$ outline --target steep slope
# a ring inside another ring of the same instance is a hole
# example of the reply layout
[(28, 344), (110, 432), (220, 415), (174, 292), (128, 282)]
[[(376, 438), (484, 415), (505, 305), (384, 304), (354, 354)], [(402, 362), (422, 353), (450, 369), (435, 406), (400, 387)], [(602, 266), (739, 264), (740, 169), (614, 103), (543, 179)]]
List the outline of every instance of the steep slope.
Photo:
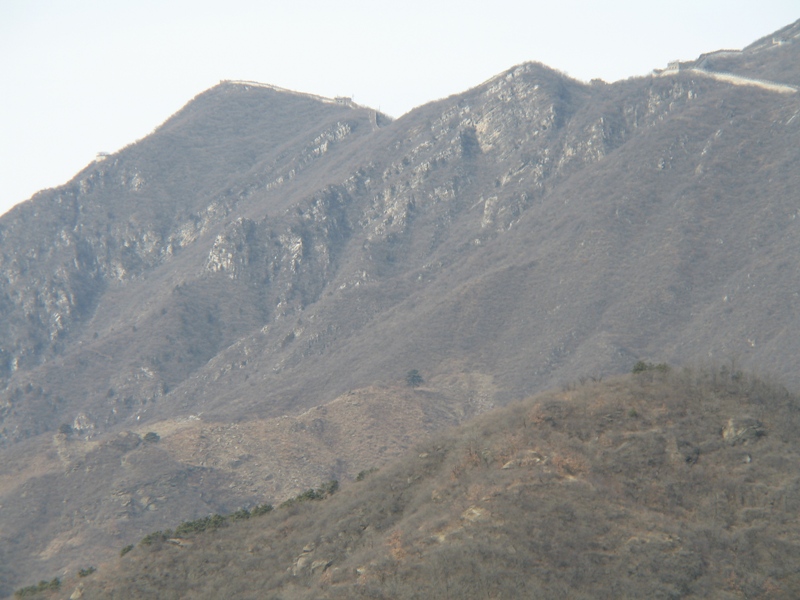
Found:
[[(373, 110), (251, 83), (226, 82), (202, 94), (149, 137), (86, 169), (63, 188), (43, 192), (0, 219), (0, 328), (4, 389), (0, 390), (0, 432), (8, 464), (20, 465), (0, 502), (17, 504), (20, 486), (49, 491), (66, 480), (50, 477), (55, 435), (69, 435), (72, 443), (111, 448), (123, 432), (169, 431), (192, 418), (208, 430), (303, 413), (356, 390), (386, 389), (391, 403), (409, 370), (418, 369), (448, 408), (425, 423), (431, 428), (581, 376), (627, 371), (640, 357), (681, 363), (703, 357), (779, 372), (789, 386), (797, 386), (797, 212), (800, 95), (684, 69), (621, 82), (582, 84), (538, 64), (525, 63), (459, 95), (426, 105), (391, 123)], [(773, 51), (756, 44), (741, 54), (759, 58), (739, 74), (788, 84), (800, 80), (800, 45), (791, 33)], [(0, 514), (0, 545), (23, 547), (27, 569), (49, 572), (57, 560), (75, 565), (77, 553), (47, 554), (47, 534), (23, 535), (7, 510)], [(37, 527), (77, 538), (79, 526), (59, 521), (61, 497), (45, 492)], [(86, 491), (73, 506), (100, 504), (106, 492), (98, 482), (118, 476), (110, 466), (74, 489)], [(182, 502), (182, 487), (169, 510), (191, 519), (234, 500), (221, 493), (207, 504)], [(175, 445), (158, 447), (171, 474), (198, 466)], [(105, 535), (105, 545), (145, 526), (139, 515)], [(288, 494), (329, 468), (327, 463), (281, 486)], [(208, 443), (209, 465), (240, 459)], [(127, 490), (148, 485), (145, 468), (124, 481)], [(208, 481), (248, 486), (253, 479), (226, 474)], [(22, 452), (52, 458), (28, 465), (16, 459)], [(136, 452), (156, 452), (125, 434)], [(253, 495), (280, 493), (258, 484)]]
[[(14, 440), (73, 421), (77, 413), (100, 407), (104, 426), (130, 415), (131, 407), (160, 397), (244, 332), (260, 328), (271, 318), (274, 307), (261, 291), (263, 272), (226, 290), (198, 278), (192, 267), (214, 242), (218, 228), (242, 212), (254, 190), (272, 190), (278, 199), (302, 173), (313, 185), (324, 183), (325, 163), (358, 138), (370, 135), (381, 118), (374, 111), (268, 87), (228, 82), (200, 95), (149, 137), (100, 162), (89, 166), (65, 187), (43, 192), (9, 213), (0, 223), (0, 269), (3, 273), (2, 366), (0, 373), (8, 383), (0, 410), (2, 438)], [(220, 302), (215, 295), (234, 295), (230, 303)], [(222, 266), (213, 263), (201, 266), (212, 272)], [(273, 246), (291, 242), (274, 239)]]
[[(754, 367), (768, 366), (796, 385), (793, 355), (796, 271), (788, 257), (797, 255), (795, 228), (798, 146), (798, 96), (736, 86), (689, 73), (571, 90), (568, 110), (559, 111), (558, 94), (537, 88), (543, 111), (566, 115), (564, 124), (521, 127), (513, 118), (512, 99), (539, 85), (537, 68), (528, 66), (507, 74), (466, 95), (421, 109), (396, 123), (424, 133), (413, 139), (420, 173), (408, 173), (400, 158), (398, 172), (379, 164), (363, 176), (372, 182), (386, 178), (373, 197), (390, 199), (374, 229), (352, 236), (358, 243), (355, 265), (342, 273), (320, 300), (296, 318), (224, 351), (174, 394), (181, 403), (217, 413), (242, 403), (267, 411), (345, 391), (365, 380), (397, 381), (407, 369), (425, 366), (429, 373), (477, 371), (492, 375), (507, 398), (584, 374), (625, 370), (640, 356), (679, 360), (701, 357), (736, 358)], [(435, 156), (445, 152), (433, 139), (441, 127), (429, 115), (456, 115), (460, 109), (468, 115), (453, 119), (442, 138), (460, 146), (473, 127), (480, 153), (452, 164)], [(480, 139), (482, 129), (516, 132), (499, 136), (514, 152)], [(476, 97), (493, 122), (490, 127), (472, 103)], [(261, 383), (256, 394), (248, 390), (254, 376)]]
[(79, 583), (73, 575), (62, 586), (61, 598), (80, 588), (83, 598), (279, 597), (284, 598), (517, 598), (521, 597), (620, 598), (792, 598), (797, 596), (798, 522), (798, 400), (781, 388), (731, 370), (654, 371), (540, 396), (480, 418), (468, 426), (418, 446), (413, 453), (322, 501), (296, 504), (210, 532), (154, 538)]

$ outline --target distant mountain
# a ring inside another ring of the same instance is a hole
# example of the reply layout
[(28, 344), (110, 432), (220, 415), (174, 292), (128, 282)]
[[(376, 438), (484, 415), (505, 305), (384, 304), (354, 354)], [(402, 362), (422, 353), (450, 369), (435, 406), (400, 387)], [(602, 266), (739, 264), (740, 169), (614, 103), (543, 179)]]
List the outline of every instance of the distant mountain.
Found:
[[(800, 21), (737, 52), (711, 53), (640, 79), (583, 84), (539, 64), (521, 64), (464, 93), (420, 107), (395, 121), (346, 99), (329, 100), (250, 82), (225, 82), (197, 96), (149, 137), (89, 166), (63, 187), (42, 192), (0, 218), (0, 438), (5, 466), (0, 471), (0, 505), (18, 507), (29, 491), (43, 501), (31, 534), (21, 532), (11, 510), (0, 509), (0, 543), (13, 570), (5, 589), (15, 586), (22, 570), (47, 575), (89, 548), (114, 545), (153, 522), (152, 510), (122, 521), (107, 521), (91, 536), (74, 511), (91, 513), (108, 493), (107, 482), (121, 476), (115, 492), (131, 498), (146, 487), (149, 469), (126, 471), (123, 458), (101, 459), (116, 444), (139, 446), (149, 430), (160, 435), (164, 482), (178, 476), (174, 491), (161, 491), (160, 509), (192, 518), (237, 502), (215, 482), (251, 481), (218, 461), (246, 461), (206, 439), (206, 466), (185, 454), (175, 438), (186, 422), (210, 429), (296, 416), (354, 393), (414, 405), (405, 383), (408, 371), (419, 370), (429, 395), (426, 420), (401, 423), (410, 437), (392, 451), (398, 451), (429, 430), (575, 379), (628, 371), (638, 359), (681, 364), (702, 360), (776, 373), (791, 387), (799, 383), (795, 358), (800, 352), (798, 199), (800, 150)], [(314, 481), (252, 485), (242, 502), (277, 501)], [(333, 449), (302, 478), (329, 472), (338, 455), (337, 476), (351, 478), (364, 466)], [(94, 447), (104, 465), (64, 503), (55, 490), (74, 485)], [(184, 504), (185, 499), (202, 476), (205, 501)], [(40, 463), (21, 461), (23, 455), (42, 457)]]

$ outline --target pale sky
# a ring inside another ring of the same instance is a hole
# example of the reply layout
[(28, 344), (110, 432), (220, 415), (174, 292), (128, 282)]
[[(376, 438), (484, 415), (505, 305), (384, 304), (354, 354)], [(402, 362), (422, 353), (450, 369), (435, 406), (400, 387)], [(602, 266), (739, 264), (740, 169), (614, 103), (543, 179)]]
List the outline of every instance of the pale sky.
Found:
[(648, 73), (674, 59), (689, 60), (714, 49), (742, 47), (800, 18), (799, 0), (558, 0), (424, 1), (384, 2), (380, 0), (225, 0), (0, 0), (0, 214), (39, 190), (64, 184), (103, 151), (113, 152), (147, 135), (197, 94), (225, 79), (247, 79), (329, 97), (343, 95), (397, 117), (424, 103), (465, 90), (523, 61), (536, 60), (586, 82), (594, 77), (610, 81)]

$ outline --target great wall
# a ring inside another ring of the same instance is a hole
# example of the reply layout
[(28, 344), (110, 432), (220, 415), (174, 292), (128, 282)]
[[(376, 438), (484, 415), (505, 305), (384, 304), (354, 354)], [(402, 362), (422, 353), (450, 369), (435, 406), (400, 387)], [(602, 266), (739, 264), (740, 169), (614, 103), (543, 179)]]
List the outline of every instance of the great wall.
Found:
[(763, 42), (759, 45), (743, 50), (723, 49), (701, 55), (696, 61), (685, 63), (678, 61), (671, 61), (666, 69), (653, 71), (653, 76), (672, 76), (681, 73), (690, 73), (741, 86), (751, 86), (779, 93), (796, 93), (800, 87), (783, 83), (754, 78), (750, 78), (732, 73), (711, 70), (708, 66), (711, 59), (724, 57), (739, 56), (746, 52), (756, 53), (773, 49), (792, 42), (800, 35), (799, 31), (790, 36), (774, 38), (769, 42)]

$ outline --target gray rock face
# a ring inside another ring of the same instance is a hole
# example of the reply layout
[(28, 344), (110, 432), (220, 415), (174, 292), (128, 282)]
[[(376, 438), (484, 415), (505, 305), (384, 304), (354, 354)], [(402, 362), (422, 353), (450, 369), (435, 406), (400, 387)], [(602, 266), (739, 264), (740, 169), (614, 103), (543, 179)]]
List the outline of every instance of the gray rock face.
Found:
[(316, 546), (314, 543), (310, 543), (303, 547), (302, 553), (295, 559), (291, 574), (295, 577), (308, 574), (319, 575), (326, 571), (334, 562), (326, 559), (319, 559), (314, 553)]
[[(790, 285), (795, 244), (794, 169), (798, 144), (797, 95), (727, 84), (689, 71), (616, 83), (584, 85), (534, 63), (514, 68), (465, 93), (422, 107), (391, 124), (370, 110), (252, 84), (225, 83), (199, 96), (148, 138), (90, 166), (64, 187), (43, 192), (0, 220), (0, 378), (0, 440), (7, 443), (83, 419), (97, 432), (144, 419), (205, 411), (240, 414), (256, 404), (272, 414), (326, 400), (349, 388), (394, 378), (416, 357), (436, 371), (463, 360), (487, 372), (507, 364), (502, 393), (519, 397), (576, 373), (622, 371), (637, 357), (679, 360), (741, 356), (746, 366), (767, 365), (789, 377), (795, 297)], [(790, 65), (798, 46), (790, 42), (768, 52), (772, 62)], [(763, 56), (759, 46), (742, 57)]]

